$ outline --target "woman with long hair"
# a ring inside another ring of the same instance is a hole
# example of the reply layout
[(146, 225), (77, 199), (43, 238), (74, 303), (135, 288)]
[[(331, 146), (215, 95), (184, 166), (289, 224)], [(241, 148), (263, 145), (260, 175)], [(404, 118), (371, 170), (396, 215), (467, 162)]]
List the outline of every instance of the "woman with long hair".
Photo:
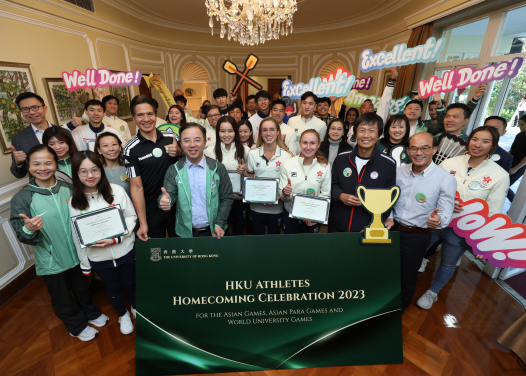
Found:
[(76, 154), (72, 161), (73, 183), (73, 193), (69, 204), (69, 208), (71, 217), (115, 205), (119, 205), (129, 233), (112, 239), (99, 240), (95, 244), (85, 248), (81, 248), (78, 239), (74, 236), (82, 271), (85, 275), (89, 275), (93, 267), (105, 286), (107, 295), (112, 305), (119, 317), (120, 331), (124, 334), (131, 334), (134, 329), (129, 312), (126, 308), (123, 290), (126, 290), (131, 306), (131, 313), (135, 318), (135, 249), (134, 245), (135, 237), (134, 230), (137, 220), (137, 216), (132, 201), (121, 186), (108, 183), (102, 161), (93, 151), (83, 151)]
[(250, 149), (256, 148), (256, 144), (254, 140), (253, 133), (253, 129), (251, 124), (249, 120), (242, 120), (238, 123), (239, 129), (240, 141)]
[[(234, 171), (243, 176), (246, 171), (245, 161), (250, 149), (242, 143), (240, 139), (236, 120), (230, 116), (225, 116), (220, 119), (216, 128), (216, 144), (205, 149), (204, 154), (208, 157), (223, 163), (228, 171)], [(246, 214), (248, 205), (242, 202), (242, 196), (234, 193), (234, 202), (231, 209), (228, 221), (233, 223), (233, 235), (244, 235)], [(237, 188), (233, 187), (236, 192)]]
[(324, 155), (328, 160), (331, 165), (337, 155), (343, 152), (352, 150), (352, 146), (351, 146), (345, 142), (345, 134), (346, 134), (344, 122), (340, 118), (335, 118), (330, 121), (328, 127), (328, 131), (323, 142), (321, 144), (319, 148), (320, 152), (324, 154)]
[[(280, 128), (276, 120), (271, 117), (266, 117), (261, 122), (259, 128), (259, 135), (256, 148), (251, 150), (248, 154), (247, 163), (247, 176), (274, 178), (279, 178), (281, 167), (283, 162), (292, 157), (285, 144), (281, 136)], [(282, 218), (283, 206), (283, 202), (280, 198), (277, 204), (266, 204), (250, 203), (250, 217), (252, 229), (254, 235), (276, 234), (280, 233)]]
[(42, 137), (42, 143), (52, 148), (58, 156), (58, 170), (67, 173), (71, 178), (71, 160), (77, 151), (77, 148), (71, 134), (71, 132), (61, 127), (53, 126), (45, 130)]
[[(444, 160), (440, 166), (455, 176), (457, 183), (457, 195), (463, 202), (476, 198), (486, 201), (489, 208), (488, 217), (501, 212), (504, 205), (510, 180), (508, 173), (490, 158), (498, 144), (499, 136), (497, 129), (491, 126), (483, 126), (474, 129), (467, 140), (468, 150), (467, 154)], [(429, 310), (437, 299), (437, 295), (452, 276), (459, 261), (466, 248), (462, 243), (463, 238), (455, 234), (452, 228), (448, 227), (442, 230), (432, 230), (430, 245), (434, 245), (437, 241), (442, 240), (442, 256), (440, 266), (436, 274), (432, 285), (416, 303), (421, 308)], [(464, 210), (463, 205), (455, 201), (454, 213), (460, 213)], [(478, 254), (477, 259), (481, 260), (482, 256)]]
[(395, 159), (398, 165), (410, 164), (411, 162), (406, 149), (409, 144), (409, 128), (410, 130), (409, 120), (405, 114), (401, 114), (397, 115), (391, 115), (384, 127), (383, 134), (383, 138), (379, 139), (376, 146), (378, 147), (380, 151), (387, 155), (391, 156), (390, 153), (393, 148), (399, 146), (403, 147), (399, 160)]
[(129, 197), (131, 197), (129, 180), (126, 174), (126, 169), (124, 166), (124, 159), (122, 153), (122, 142), (113, 133), (103, 132), (97, 138), (95, 144), (95, 154), (101, 159), (107, 179), (110, 183), (119, 185), (124, 188)]
[[(301, 220), (289, 217), (289, 213), (291, 209), (291, 199), (293, 193), (302, 194), (317, 197), (330, 198), (331, 184), (331, 166), (325, 155), (319, 150), (321, 142), (320, 137), (317, 131), (313, 129), (308, 129), (303, 132), (300, 137), (300, 144), (301, 154), (286, 160), (281, 167), (280, 182), (280, 188), (281, 196), (284, 202), (285, 209), (283, 212), (284, 234), (312, 233), (318, 233), (322, 224), (312, 222), (309, 220)], [(342, 121), (339, 119), (332, 119), (331, 124), (335, 121)]]

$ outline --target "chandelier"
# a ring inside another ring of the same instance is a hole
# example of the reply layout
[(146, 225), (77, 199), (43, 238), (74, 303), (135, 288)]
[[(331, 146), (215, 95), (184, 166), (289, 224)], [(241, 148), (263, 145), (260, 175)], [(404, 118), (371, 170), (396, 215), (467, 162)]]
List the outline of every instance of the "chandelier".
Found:
[[(293, 15), (297, 9), (297, 0), (205, 0), (205, 4), (207, 8), (207, 13), (210, 18), (209, 24), (213, 36), (214, 15), (221, 25), (220, 37), (223, 38), (227, 35), (228, 40), (232, 39), (241, 43), (241, 45), (252, 45), (263, 43), (267, 40), (278, 39), (280, 35), (287, 35), (292, 32), (292, 25)], [(229, 8), (226, 6), (230, 4)]]

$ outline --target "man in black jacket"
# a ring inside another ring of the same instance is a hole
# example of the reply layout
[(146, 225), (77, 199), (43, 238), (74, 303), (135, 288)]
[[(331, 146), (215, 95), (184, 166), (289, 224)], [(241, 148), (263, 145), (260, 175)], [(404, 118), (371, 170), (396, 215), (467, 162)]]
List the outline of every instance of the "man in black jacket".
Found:
[(396, 185), (396, 164), (394, 160), (380, 152), (376, 146), (379, 135), (383, 133), (383, 121), (380, 116), (373, 113), (365, 113), (356, 120), (356, 135), (357, 145), (352, 151), (343, 153), (337, 156), (333, 163), (331, 196), (332, 200), (329, 221), (329, 232), (360, 232), (372, 221), (371, 214), (365, 210), (356, 194), (356, 187), (361, 184), (368, 188), (389, 188)]

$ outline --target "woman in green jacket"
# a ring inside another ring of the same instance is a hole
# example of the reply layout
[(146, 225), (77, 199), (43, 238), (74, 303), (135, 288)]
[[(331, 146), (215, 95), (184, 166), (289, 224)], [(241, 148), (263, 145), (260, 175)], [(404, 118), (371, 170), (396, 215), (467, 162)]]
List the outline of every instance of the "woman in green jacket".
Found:
[(68, 202), (72, 194), (72, 186), (54, 178), (59, 160), (54, 150), (44, 144), (33, 146), (27, 153), (27, 161), (31, 176), (30, 183), (12, 197), (11, 204), (11, 216), (10, 221), (20, 242), (33, 246), (35, 258), (36, 273), (43, 278), (49, 292), (55, 313), (63, 322), (70, 335), (85, 341), (93, 339), (99, 333), (90, 324), (100, 327), (105, 325), (109, 320), (93, 302), (90, 291), (87, 277), (82, 274), (76, 248), (72, 238), (72, 233)]
[(58, 157), (58, 170), (64, 172), (72, 179), (71, 168), (71, 161), (77, 150), (76, 145), (69, 131), (61, 127), (53, 126), (45, 130), (43, 134), (42, 141), (43, 144), (48, 146), (54, 150)]

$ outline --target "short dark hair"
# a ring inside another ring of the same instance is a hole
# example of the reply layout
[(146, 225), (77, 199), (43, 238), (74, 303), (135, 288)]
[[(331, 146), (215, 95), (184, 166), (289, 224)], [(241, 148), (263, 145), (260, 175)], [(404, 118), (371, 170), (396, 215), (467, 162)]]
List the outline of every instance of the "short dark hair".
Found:
[(428, 108), (429, 107), (432, 105), (437, 105), (437, 102), (433, 100), (434, 101), (430, 101), (428, 104)]
[[(221, 115), (221, 109), (216, 105), (210, 105), (212, 106), (208, 106), (204, 109), (203, 110), (204, 115), (205, 113), (205, 117), (207, 115), (210, 110), (215, 108), (216, 109), (218, 110)], [(207, 111), (205, 112), (204, 112), (205, 110)]]
[(404, 108), (407, 108), (409, 105), (414, 104), (418, 104), (420, 107), (422, 112), (423, 110), (423, 105), (422, 101), (416, 100), (411, 100), (407, 102)]
[(308, 91), (303, 94), (302, 94), (301, 98), (301, 102), (302, 102), (308, 98), (308, 97), (312, 97), (313, 98), (315, 103), (317, 102), (318, 98), (312, 91)]
[(50, 147), (46, 144), (39, 144), (30, 148), (27, 154), (26, 155), (26, 162), (29, 164), (32, 154), (42, 151), (47, 151), (51, 154), (53, 155), (55, 162), (58, 167), (58, 162), (59, 160), (57, 155), (55, 151)]
[(204, 127), (194, 122), (189, 122), (184, 125), (185, 126), (180, 127), (179, 132), (180, 139), (182, 139), (182, 135), (185, 130), (192, 128), (197, 128), (202, 132), (205, 143), (206, 141), (206, 131)]
[(446, 110), (446, 115), (449, 110), (458, 108), (463, 110), (464, 112), (464, 119), (469, 119), (471, 115), (471, 111), (469, 107), (465, 104), (461, 103), (453, 103), (449, 105)]
[(114, 99), (116, 100), (118, 105), (120, 104), (120, 102), (118, 98), (112, 95), (106, 95), (102, 100), (103, 109), (106, 110), (106, 103), (111, 100)]
[(382, 118), (380, 116), (373, 112), (368, 112), (359, 116), (357, 120), (355, 121), (354, 130), (355, 135), (357, 129), (360, 124), (364, 123), (367, 125), (376, 125), (378, 129), (378, 138), (383, 132), (383, 127), (384, 123)]
[(503, 129), (506, 129), (507, 125), (507, 120), (504, 118), (500, 116), (491, 116), (487, 118), (486, 118), (484, 122), (484, 126), (485, 125), (487, 121), (492, 120), (498, 120), (502, 122), (503, 124)]
[(256, 100), (255, 99), (255, 95), (250, 95), (246, 98), (246, 102), (247, 102), (252, 99)]
[(235, 110), (233, 109), (239, 109), (243, 114), (243, 109), (241, 105), (238, 104), (240, 103), (235, 102), (231, 104), (228, 108), (228, 112)]
[(316, 102), (318, 104), (325, 102), (326, 103), (330, 106), (331, 105), (331, 101), (330, 98), (326, 97), (320, 97), (322, 98), (318, 98)]
[(213, 98), (215, 99), (221, 97), (228, 97), (228, 92), (223, 88), (217, 88), (213, 93)]
[(265, 90), (261, 90), (256, 93), (255, 98), (256, 102), (261, 98), (265, 98), (271, 101), (271, 97), (268, 91)]
[(155, 114), (157, 114), (158, 104), (158, 103), (154, 98), (144, 95), (136, 95), (132, 100), (130, 104), (130, 110), (133, 117), (135, 114), (135, 107), (141, 104), (149, 104), (152, 108), (153, 109)]
[(45, 103), (42, 97), (34, 93), (30, 92), (25, 92), (20, 94), (16, 97), (15, 102), (19, 109), (20, 109), (20, 103), (21, 101), (26, 99), (33, 98), (37, 99), (44, 107), (45, 105)]
[(496, 128), (495, 127), (487, 126), (482, 126), (473, 129), (467, 140), (468, 146), (473, 136), (478, 132), (484, 131), (488, 131), (492, 136), (492, 147), (489, 153), (487, 154), (491, 155), (493, 154), (495, 150), (498, 145), (498, 143), (500, 136)]
[(286, 104), (283, 100), (279, 99), (278, 99), (274, 101), (273, 101), (270, 107), (270, 111), (271, 110), (277, 105), (282, 105), (286, 110)]
[(526, 115), (522, 115), (524, 116), (520, 117), (518, 121), (522, 120), (522, 121), (526, 122)]
[(174, 101), (176, 102), (180, 101), (184, 103), (186, 107), (187, 101), (187, 99), (182, 95), (177, 95), (179, 96), (175, 96)]
[(84, 106), (84, 109), (87, 110), (89, 106), (100, 106), (104, 111), (105, 109), (105, 108), (102, 102), (98, 100), (94, 99), (91, 99), (86, 102)]

